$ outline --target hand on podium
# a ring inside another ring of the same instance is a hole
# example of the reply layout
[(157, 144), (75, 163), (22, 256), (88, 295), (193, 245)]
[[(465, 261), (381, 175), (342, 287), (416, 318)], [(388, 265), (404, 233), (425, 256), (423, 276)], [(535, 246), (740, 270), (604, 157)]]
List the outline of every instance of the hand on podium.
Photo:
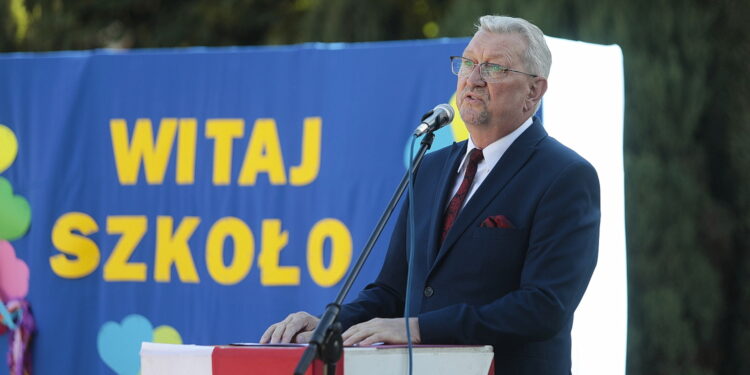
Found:
[(282, 343), (308, 343), (314, 330), (319, 323), (320, 319), (304, 311), (300, 311), (289, 315), (283, 320), (268, 327), (260, 340), (261, 345), (269, 343), (273, 344)]
[[(362, 346), (378, 343), (393, 344), (407, 344), (406, 331), (403, 318), (386, 319), (382, 318), (375, 318), (368, 321), (354, 325), (342, 334), (345, 346), (351, 346), (355, 345)], [(320, 320), (306, 312), (301, 311), (289, 315), (283, 320), (270, 326), (260, 339), (260, 344), (293, 343), (308, 343)], [(418, 318), (410, 318), (409, 323), (413, 343), (418, 345), (421, 341)]]
[[(375, 318), (368, 321), (354, 325), (342, 334), (344, 342), (344, 346), (350, 346), (354, 345), (361, 346), (371, 345), (376, 343), (395, 344), (407, 344), (407, 339), (406, 330), (403, 318), (395, 318), (389, 319), (379, 318)], [(421, 341), (418, 320), (418, 318), (411, 317), (409, 321), (412, 343), (418, 345)]]

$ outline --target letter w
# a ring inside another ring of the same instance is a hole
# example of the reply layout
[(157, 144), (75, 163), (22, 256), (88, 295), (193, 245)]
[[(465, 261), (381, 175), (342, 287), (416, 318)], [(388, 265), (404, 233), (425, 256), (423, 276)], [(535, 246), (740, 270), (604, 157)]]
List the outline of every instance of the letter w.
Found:
[(165, 118), (161, 120), (155, 145), (151, 119), (137, 119), (132, 137), (129, 144), (127, 124), (124, 119), (111, 119), (110, 126), (113, 150), (119, 180), (121, 185), (133, 185), (137, 183), (141, 161), (143, 161), (147, 183), (152, 185), (162, 184), (177, 130), (177, 118)]

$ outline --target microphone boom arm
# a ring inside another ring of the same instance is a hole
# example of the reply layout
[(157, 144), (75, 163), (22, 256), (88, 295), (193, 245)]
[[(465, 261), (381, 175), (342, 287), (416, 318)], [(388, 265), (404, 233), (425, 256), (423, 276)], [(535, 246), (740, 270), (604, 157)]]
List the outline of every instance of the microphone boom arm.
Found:
[(315, 358), (325, 359), (326, 373), (334, 375), (336, 363), (343, 352), (343, 343), (341, 339), (341, 326), (336, 320), (341, 309), (341, 305), (346, 297), (371, 251), (404, 192), (408, 183), (409, 174), (415, 172), (421, 163), (424, 156), (433, 143), (434, 137), (433, 131), (428, 131), (421, 142), (421, 146), (413, 162), (413, 170), (407, 170), (386, 208), (380, 218), (358, 258), (354, 266), (349, 273), (334, 302), (328, 304), (325, 312), (322, 316), (294, 372), (295, 375), (303, 375)]

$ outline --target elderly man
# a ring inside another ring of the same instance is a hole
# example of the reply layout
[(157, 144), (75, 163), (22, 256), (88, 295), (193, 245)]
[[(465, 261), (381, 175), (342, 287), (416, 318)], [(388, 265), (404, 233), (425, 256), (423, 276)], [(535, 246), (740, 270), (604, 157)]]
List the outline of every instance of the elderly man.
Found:
[[(403, 317), (405, 300), (409, 298), (413, 315), (408, 319), (413, 342), (425, 344), (491, 344), (494, 348), (497, 374), (569, 374), (571, 366), (571, 331), (574, 312), (583, 295), (596, 264), (600, 218), (598, 177), (593, 167), (583, 158), (547, 135), (539, 119), (533, 117), (545, 92), (552, 58), (540, 29), (523, 19), (485, 15), (461, 57), (451, 57), (452, 70), (458, 77), (456, 101), (471, 138), (427, 155), (415, 178), (415, 202), (407, 202), (423, 220), (416, 222), (412, 294), (406, 297), (407, 263), (406, 207), (399, 216), (382, 269), (376, 281), (365, 288), (354, 302), (344, 305), (338, 319), (343, 323), (345, 345), (407, 342)], [(306, 342), (319, 319), (300, 311), (269, 327), (260, 342)]]

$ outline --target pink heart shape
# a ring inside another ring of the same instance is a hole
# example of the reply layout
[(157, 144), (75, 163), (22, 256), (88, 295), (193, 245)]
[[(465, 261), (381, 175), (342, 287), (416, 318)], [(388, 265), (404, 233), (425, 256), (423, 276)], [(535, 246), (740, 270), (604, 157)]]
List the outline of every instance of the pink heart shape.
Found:
[(0, 239), (0, 299), (4, 301), (19, 298), (25, 298), (28, 292), (29, 282), (29, 269), (26, 263), (22, 260), (17, 258), (14, 249), (9, 242)]

